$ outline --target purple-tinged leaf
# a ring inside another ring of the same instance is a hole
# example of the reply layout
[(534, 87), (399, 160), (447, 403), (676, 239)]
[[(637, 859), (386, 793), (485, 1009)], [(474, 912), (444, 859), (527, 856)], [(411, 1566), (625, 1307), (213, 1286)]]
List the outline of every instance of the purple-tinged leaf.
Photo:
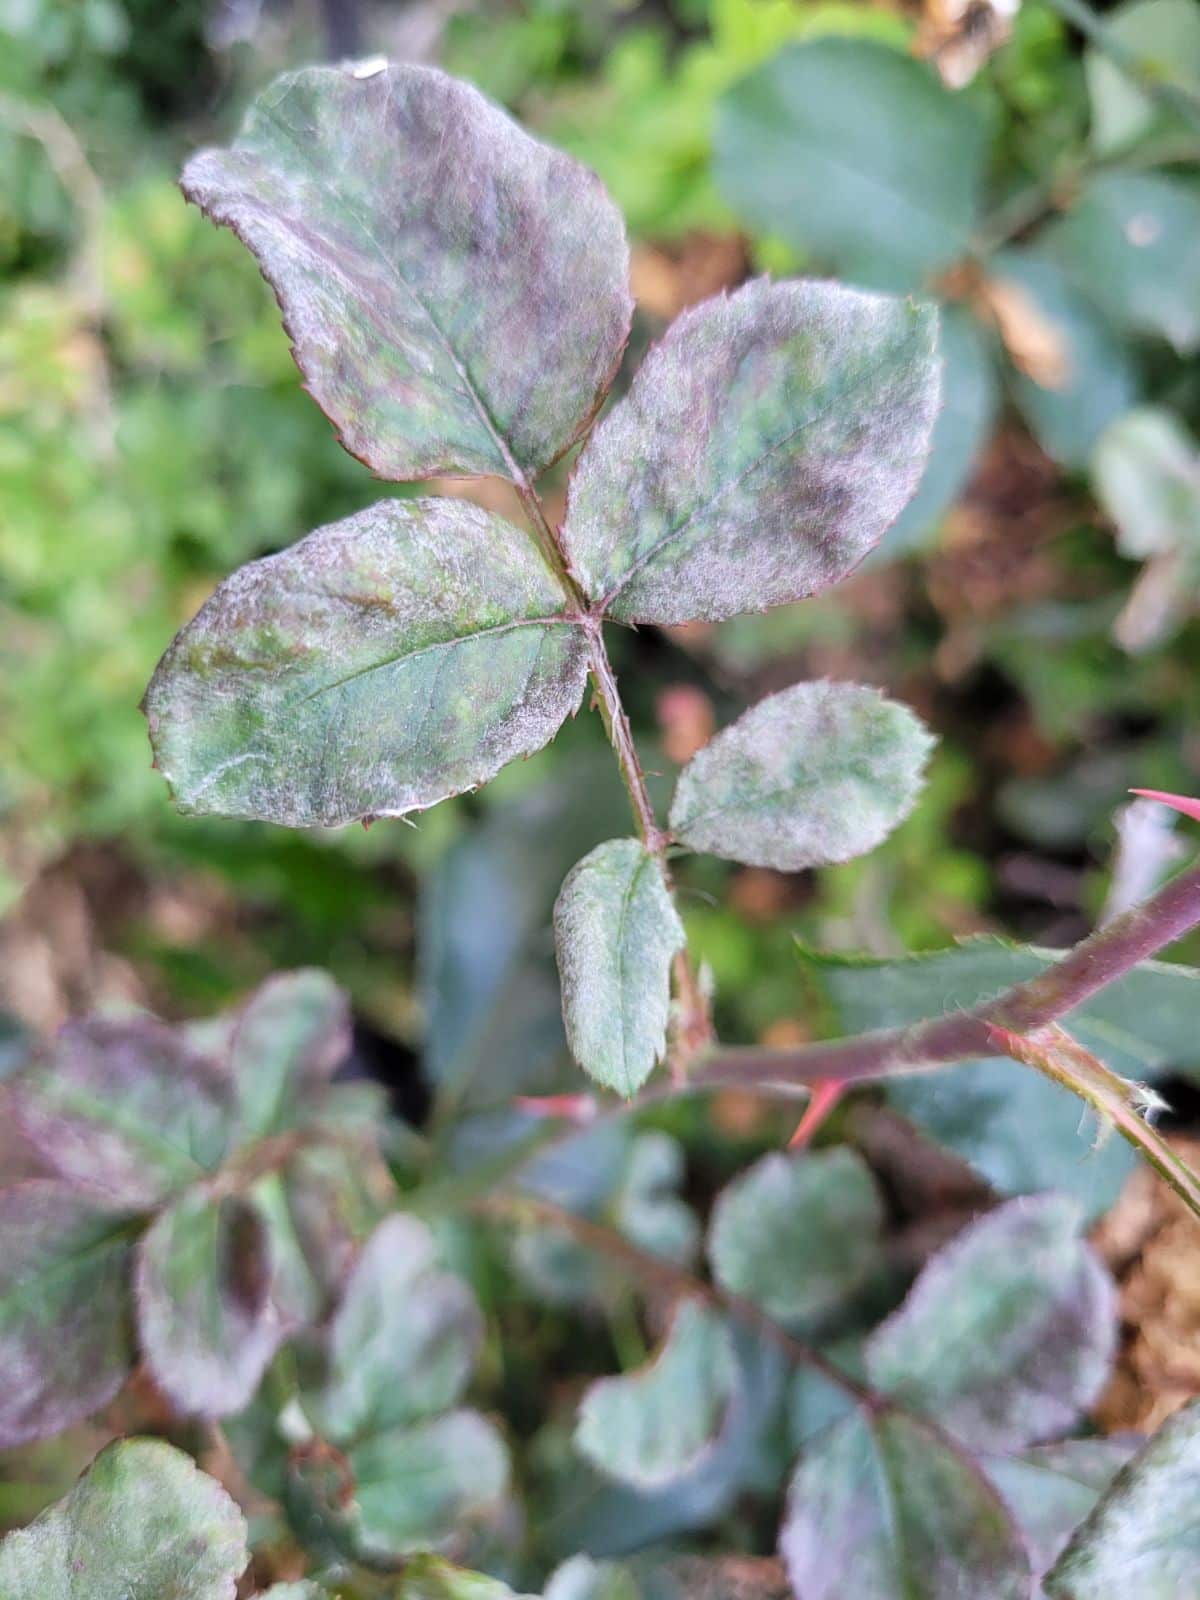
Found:
[(1166, 1422), (1116, 1478), (1076, 1532), (1045, 1581), (1046, 1594), (1058, 1600), (1195, 1600), (1200, 1564), (1200, 1426), (1200, 1401), (1194, 1400)]
[(512, 525), (461, 500), (386, 501), (310, 535), (287, 552), (248, 565), (226, 580), (166, 652), (144, 701), (157, 761), (182, 810), (249, 817), (297, 826), (328, 825), (419, 810), (483, 783), (509, 761), (540, 749), (580, 702), (587, 670), (584, 630), (562, 616), (563, 593), (532, 543)]
[(274, 1269), (269, 1231), (256, 1207), (237, 1197), (216, 1197), (198, 1187), (188, 1192), (160, 1215), (140, 1244), (136, 1272), (137, 1315), (142, 1351), (156, 1382), (182, 1412), (212, 1417), (235, 1413), (250, 1400), (284, 1333), (272, 1296)]
[(130, 1279), (138, 1218), (110, 1207), (106, 1198), (55, 1180), (35, 1179), (0, 1191), (0, 1448), (55, 1434), (106, 1405), (119, 1390), (134, 1363)]
[(669, 891), (661, 862), (633, 838), (602, 842), (575, 866), (564, 881), (554, 909), (555, 944), (562, 989), (563, 1015), (571, 1053), (592, 1078), (628, 1097), (642, 1086), (666, 1051), (672, 959), (685, 943), (685, 934)]
[(933, 739), (914, 713), (869, 688), (852, 683), (799, 683), (759, 702), (702, 748), (681, 772), (671, 806), (670, 826), (677, 839), (691, 848), (745, 863), (787, 871), (848, 861), (875, 848), (911, 811), (921, 787)]
[(600, 1380), (590, 1386), (581, 1405), (575, 1435), (576, 1448), (605, 1474), (642, 1490), (659, 1489), (690, 1473), (714, 1448), (739, 1387), (738, 1365), (730, 1331), (718, 1313), (693, 1300), (680, 1305), (666, 1339), (653, 1361), (637, 1372)]
[(616, 368), (629, 328), (628, 255), (621, 218), (592, 173), (531, 138), (473, 88), (428, 68), (397, 64), (365, 77), (348, 68), (310, 68), (280, 78), (257, 99), (233, 148), (198, 153), (183, 172), (184, 193), (248, 244), (276, 293), (306, 386), (334, 424), (345, 447), (385, 479), (412, 479), (444, 474), (534, 474), (560, 456), (595, 412)]
[(759, 1304), (771, 1317), (791, 1327), (816, 1328), (850, 1304), (882, 1262), (883, 1203), (868, 1166), (854, 1150), (840, 1146), (827, 1151), (794, 1155), (769, 1154), (733, 1181), (721, 1192), (713, 1211), (708, 1245), (714, 1276), (724, 1289)]
[(1048, 1571), (1078, 1525), (1088, 1515), (1100, 1495), (1137, 1450), (1137, 1439), (1112, 1437), (1069, 1440), (1036, 1447), (1016, 1457), (981, 1457), (981, 1466), (1015, 1517), (1029, 1549), (1035, 1577), (1039, 1579)]
[(876, 1386), (893, 1392), (904, 1405), (926, 1413), (969, 1447), (998, 1452), (1012, 1451), (1067, 1432), (1098, 1397), (1109, 1375), (1116, 1344), (1116, 1296), (1112, 1278), (1080, 1234), (1081, 1208), (1063, 1196), (1047, 1195), (1013, 1200), (970, 1225), (930, 1260), (902, 1305), (873, 1335), (866, 1352), (868, 1374)]
[(62, 1178), (106, 1191), (117, 1205), (149, 1207), (216, 1168), (227, 1150), (233, 1122), (233, 1096), (228, 1078), (213, 1060), (196, 1052), (173, 1029), (144, 1016), (125, 1019), (95, 1019), (66, 1025), (48, 1051), (12, 1082), (12, 1101), (22, 1132), (48, 1166)]
[(916, 1419), (890, 1409), (871, 1417), (860, 1411), (823, 1434), (805, 1454), (791, 1484), (779, 1546), (795, 1593), (805, 1600), (996, 1600), (1030, 1600), (1029, 1560), (1005, 1506), (973, 1462)]
[(572, 570), (591, 599), (617, 620), (668, 623), (721, 619), (812, 595), (842, 578), (874, 547), (908, 501), (921, 477), (940, 394), (934, 309), (819, 282), (774, 283), (761, 279), (683, 314), (643, 363), (628, 393), (599, 425), (582, 453), (574, 476), (563, 537)]
[(339, 1443), (417, 1422), (451, 1407), (461, 1396), (475, 1364), (483, 1333), (480, 1314), (472, 1293), (462, 1281), (437, 1269), (436, 1247), (427, 1227), (413, 1218), (397, 1213), (381, 1224), (366, 1245), (348, 1281), (329, 1333), (329, 1372), (324, 1388), (312, 1398), (311, 1410), (323, 1436)]
[(347, 1056), (352, 1041), (348, 998), (328, 974), (315, 969), (273, 976), (250, 997), (240, 1013), (231, 1039), (230, 1066), (240, 1110), (240, 1131), (243, 1137), (259, 1138), (287, 1130), (313, 1111), (336, 1069)]
[(234, 1600), (238, 1580), (249, 1559), (246, 1524), (239, 1509), (221, 1485), (201, 1471), (185, 1453), (157, 1439), (118, 1440), (101, 1453), (65, 1499), (50, 1508), (30, 1526), (10, 1534), (0, 1548), (0, 1594), (7, 1600), (210, 1600)]

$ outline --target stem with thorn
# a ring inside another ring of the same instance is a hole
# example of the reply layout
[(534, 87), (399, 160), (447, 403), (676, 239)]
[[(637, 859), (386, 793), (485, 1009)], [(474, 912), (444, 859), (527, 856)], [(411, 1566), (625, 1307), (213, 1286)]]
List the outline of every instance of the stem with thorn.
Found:
[(809, 1093), (813, 1085), (829, 1079), (864, 1082), (996, 1054), (994, 1030), (999, 1027), (1019, 1036), (1034, 1033), (1068, 1015), (1092, 996), (1200, 924), (1200, 867), (1198, 863), (1175, 877), (1149, 899), (1106, 924), (1040, 974), (971, 1010), (940, 1017), (909, 1027), (886, 1030), (783, 1052), (756, 1048), (719, 1050), (693, 1076), (691, 1087), (741, 1086), (786, 1097)]

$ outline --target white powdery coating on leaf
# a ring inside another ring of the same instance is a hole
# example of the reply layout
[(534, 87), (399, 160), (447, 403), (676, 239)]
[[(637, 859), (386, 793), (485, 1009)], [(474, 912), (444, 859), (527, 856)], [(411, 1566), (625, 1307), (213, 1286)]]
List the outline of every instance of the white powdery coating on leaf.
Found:
[(634, 1374), (598, 1380), (588, 1390), (581, 1405), (575, 1435), (576, 1446), (601, 1472), (646, 1491), (663, 1487), (694, 1469), (713, 1449), (739, 1387), (738, 1363), (729, 1329), (719, 1314), (695, 1301), (687, 1301), (678, 1309), (665, 1343), (651, 1362)]
[(1077, 1531), (1044, 1584), (1051, 1600), (1112, 1600), (1113, 1595), (1135, 1600), (1193, 1600), (1200, 1568), (1200, 1520), (1195, 1511), (1200, 1502), (1200, 1401), (1193, 1401), (1168, 1419), (1142, 1450), (1117, 1477)]
[(401, 480), (460, 473), (534, 474), (560, 455), (594, 413), (617, 367), (629, 328), (628, 251), (621, 217), (594, 175), (572, 159), (534, 140), (477, 90), (434, 69), (399, 63), (364, 78), (352, 69), (309, 68), (283, 76), (257, 99), (233, 148), (202, 151), (189, 162), (181, 181), (185, 194), (249, 245), (278, 298), (306, 386), (334, 424), (346, 448), (384, 477)]
[(665, 1051), (670, 1002), (671, 959), (684, 946), (684, 932), (658, 861), (635, 839), (602, 843), (572, 869), (564, 882), (554, 909), (555, 938), (568, 1043), (575, 1058), (594, 1079), (628, 1096), (641, 1086)]
[(247, 1564), (246, 1524), (239, 1509), (220, 1484), (199, 1470), (186, 1454), (159, 1440), (133, 1439), (116, 1442), (101, 1453), (65, 1499), (41, 1515), (32, 1525), (9, 1535), (0, 1547), (0, 1594), (7, 1600), (134, 1600), (234, 1600), (238, 1579)]
[(670, 827), (679, 840), (694, 849), (748, 864), (787, 871), (847, 861), (874, 848), (912, 811), (934, 739), (912, 712), (862, 685), (823, 682), (798, 684), (760, 702), (698, 752), (680, 774), (670, 813)]
[(580, 701), (586, 676), (586, 641), (582, 628), (562, 615), (564, 593), (528, 537), (503, 519), (456, 500), (385, 500), (343, 521), (321, 528), (284, 553), (248, 564), (224, 582), (167, 651), (147, 691), (145, 706), (157, 762), (183, 810), (254, 818), (298, 826), (327, 825), (418, 810), (483, 783), (510, 760), (542, 748)]
[(271, 1295), (275, 1266), (269, 1231), (259, 1211), (244, 1200), (211, 1198), (200, 1188), (189, 1191), (160, 1214), (139, 1244), (135, 1281), (139, 1338), (146, 1364), (158, 1385), (181, 1413), (214, 1418), (238, 1412), (250, 1401), (286, 1332)]
[(867, 1368), (873, 1382), (930, 1415), (966, 1445), (982, 1450), (1011, 1451), (1066, 1433), (1099, 1397), (1109, 1377), (1117, 1342), (1117, 1301), (1112, 1278), (1080, 1233), (1081, 1210), (1072, 1200), (1054, 1194), (1016, 1199), (975, 1221), (930, 1260), (900, 1308), (876, 1330), (866, 1349)]
[(642, 364), (628, 393), (599, 425), (585, 447), (570, 486), (563, 540), (573, 572), (589, 596), (617, 619), (667, 624), (720, 619), (806, 597), (838, 581), (875, 546), (912, 496), (924, 469), (941, 388), (934, 309), (816, 281), (774, 284), (762, 279), (683, 314)]

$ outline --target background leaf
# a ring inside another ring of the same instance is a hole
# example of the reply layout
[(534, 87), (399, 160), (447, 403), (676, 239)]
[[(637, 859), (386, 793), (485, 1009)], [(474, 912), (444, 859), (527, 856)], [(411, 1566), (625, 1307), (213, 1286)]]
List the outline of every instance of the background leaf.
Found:
[(864, 686), (826, 682), (797, 684), (759, 702), (709, 742), (681, 771), (670, 811), (670, 827), (679, 840), (693, 849), (754, 865), (790, 871), (849, 860), (874, 848), (912, 809), (921, 785), (924, 765), (934, 741), (911, 711)]
[(485, 781), (509, 760), (541, 748), (580, 701), (586, 668), (583, 631), (560, 618), (564, 595), (530, 541), (512, 525), (461, 500), (385, 501), (316, 532), (285, 553), (251, 564), (224, 582), (163, 658), (147, 691), (146, 708), (157, 760), (182, 810), (245, 816), (302, 827), (419, 810)]
[(857, 283), (907, 292), (930, 287), (932, 278), (965, 254), (976, 217), (988, 150), (988, 126), (972, 96), (949, 94), (929, 67), (875, 41), (826, 38), (790, 46), (736, 85), (721, 102), (715, 137), (715, 175), (729, 205), (751, 227), (786, 241), (805, 256)]
[(1200, 1558), (1200, 1524), (1193, 1513), (1200, 1490), (1200, 1402), (1194, 1401), (1169, 1419), (1120, 1474), (1073, 1537), (1044, 1585), (1051, 1600), (1106, 1600), (1116, 1592), (1157, 1600), (1186, 1600), (1193, 1588)]
[(924, 546), (965, 488), (978, 455), (992, 433), (1000, 403), (1000, 385), (994, 357), (988, 339), (974, 314), (951, 304), (940, 311), (939, 351), (942, 361), (941, 389), (942, 403), (933, 424), (929, 456), (914, 495), (896, 519), (877, 552), (877, 558), (892, 560)]
[(1110, 325), (1076, 289), (1056, 262), (1031, 252), (1010, 250), (995, 255), (992, 271), (1007, 292), (1021, 297), (1022, 317), (1028, 319), (1040, 347), (1044, 345), (1049, 370), (1040, 380), (1019, 371), (1012, 380), (1014, 397), (1039, 444), (1060, 466), (1083, 469), (1106, 426), (1137, 402), (1140, 387), (1130, 354)]
[(385, 1430), (368, 1438), (349, 1451), (348, 1459), (354, 1479), (359, 1538), (364, 1552), (389, 1559), (443, 1545), (451, 1536), (462, 1538), (471, 1523), (497, 1515), (509, 1485), (509, 1454), (495, 1427), (474, 1411), (458, 1410), (406, 1429)]
[(322, 1433), (337, 1442), (411, 1423), (443, 1411), (459, 1400), (474, 1365), (484, 1330), (474, 1298), (464, 1282), (436, 1269), (436, 1250), (430, 1232), (415, 1219), (398, 1213), (381, 1223), (365, 1246), (349, 1278), (329, 1331), (329, 1373), (313, 1403)]
[(641, 1592), (630, 1573), (614, 1563), (599, 1563), (582, 1554), (566, 1562), (551, 1575), (545, 1588), (544, 1600), (641, 1600)]
[(1130, 332), (1161, 337), (1183, 357), (1194, 352), (1200, 343), (1200, 191), (1195, 184), (1165, 175), (1112, 172), (1093, 179), (1064, 217), (1041, 234), (1038, 246), (1062, 265), (1074, 284), (1116, 325)]
[(562, 453), (597, 406), (617, 366), (631, 317), (623, 222), (595, 178), (569, 158), (533, 140), (473, 88), (428, 68), (397, 65), (367, 76), (348, 68), (311, 68), (280, 78), (254, 103), (234, 149), (204, 151), (187, 163), (184, 192), (253, 249), (280, 302), (306, 386), (330, 417), (346, 447), (385, 479), (425, 478), (440, 473), (536, 473)]
[(1030, 1585), (1028, 1559), (1003, 1503), (973, 1464), (920, 1422), (899, 1412), (887, 1411), (872, 1417), (859, 1412), (822, 1436), (802, 1460), (790, 1487), (780, 1547), (795, 1594), (806, 1600), (897, 1600), (962, 1600), (966, 1596), (1003, 1600), (1028, 1600)]
[(628, 1097), (646, 1081), (666, 1050), (672, 957), (685, 945), (685, 934), (669, 892), (661, 863), (633, 838), (601, 843), (572, 869), (564, 882), (554, 910), (554, 928), (567, 1038), (573, 1056), (594, 1079)]
[(849, 1303), (881, 1263), (882, 1202), (866, 1163), (853, 1151), (842, 1146), (828, 1151), (790, 1155), (771, 1153), (733, 1180), (718, 1197), (711, 1221), (708, 1247), (714, 1275), (722, 1287), (761, 1306), (771, 1317), (791, 1327), (817, 1327)]
[[(1132, 53), (1156, 79), (1194, 89), (1200, 82), (1200, 17), (1190, 0), (1128, 0), (1105, 15), (1105, 26), (1116, 43)], [(1152, 133), (1174, 132), (1191, 127), (1172, 109), (1167, 109), (1097, 44), (1085, 52), (1085, 69), (1092, 114), (1091, 139), (1097, 154), (1110, 155), (1126, 149)]]
[(36, 1179), (0, 1190), (0, 1363), (8, 1376), (0, 1392), (0, 1443), (5, 1447), (52, 1435), (106, 1405), (121, 1387), (133, 1363), (132, 1314), (129, 1279), (138, 1218), (111, 1208), (104, 1196), (94, 1196), (57, 1181)]
[(1015, 1450), (1068, 1431), (1097, 1399), (1109, 1375), (1116, 1347), (1117, 1311), (1113, 1281), (1079, 1233), (1079, 1209), (1060, 1196), (1013, 1200), (967, 1227), (929, 1261), (901, 1307), (875, 1331), (866, 1348), (866, 1367), (873, 1384), (895, 1394), (903, 1404), (929, 1415), (966, 1445), (993, 1451)]
[(180, 1034), (148, 1016), (128, 1019), (91, 1019), (66, 1025), (49, 1048), (12, 1086), (13, 1102), (23, 1133), (45, 1163), (61, 1177), (105, 1191), (118, 1206), (149, 1207), (216, 1168), (226, 1151), (233, 1125), (233, 1093), (227, 1075), (211, 1060), (194, 1050)]
[(688, 1473), (713, 1446), (734, 1396), (737, 1380), (737, 1363), (729, 1331), (719, 1314), (691, 1300), (680, 1305), (664, 1344), (651, 1363), (637, 1372), (592, 1383), (581, 1405), (575, 1435), (576, 1447), (606, 1474), (642, 1489), (658, 1488)]
[(240, 1410), (252, 1396), (284, 1333), (271, 1297), (274, 1270), (269, 1233), (257, 1208), (237, 1197), (219, 1198), (198, 1187), (184, 1195), (158, 1217), (140, 1244), (136, 1278), (139, 1334), (143, 1352), (157, 1383), (182, 1411), (203, 1416), (220, 1416)]
[(1172, 413), (1155, 407), (1138, 407), (1119, 418), (1100, 436), (1092, 462), (1092, 478), (1097, 496), (1116, 524), (1118, 548), (1132, 558), (1145, 558), (1180, 548), (1192, 555), (1200, 551), (1200, 453), (1193, 438)]
[(187, 1455), (159, 1440), (121, 1440), (103, 1451), (67, 1497), (26, 1528), (9, 1535), (0, 1547), (0, 1591), (7, 1600), (127, 1600), (136, 1595), (161, 1600), (234, 1600), (237, 1580), (248, 1562), (245, 1519), (222, 1487), (196, 1467)]
[(716, 620), (815, 594), (841, 578), (876, 545), (917, 487), (938, 405), (935, 310), (814, 281), (773, 284), (759, 278), (732, 295), (711, 300), (680, 316), (643, 362), (627, 394), (605, 417), (582, 451), (571, 485), (562, 539), (573, 572), (590, 597), (618, 620), (664, 623)]
[(231, 1070), (239, 1105), (242, 1136), (257, 1139), (287, 1130), (305, 1117), (351, 1049), (351, 1029), (348, 998), (326, 972), (313, 969), (273, 976), (253, 994), (242, 1009), (233, 1032), (230, 1047)]

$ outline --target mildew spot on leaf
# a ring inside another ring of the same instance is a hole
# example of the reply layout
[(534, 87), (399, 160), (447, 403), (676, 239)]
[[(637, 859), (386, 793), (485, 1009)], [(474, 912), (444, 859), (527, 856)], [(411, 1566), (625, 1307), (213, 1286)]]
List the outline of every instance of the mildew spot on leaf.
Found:
[(246, 1524), (239, 1509), (219, 1483), (199, 1470), (185, 1453), (157, 1439), (120, 1440), (103, 1451), (66, 1498), (27, 1527), (9, 1535), (0, 1547), (0, 1592), (6, 1600), (212, 1600), (234, 1600), (238, 1578), (248, 1563)]
[(939, 398), (935, 309), (820, 282), (773, 283), (760, 278), (729, 297), (717, 297), (682, 315), (643, 363), (628, 392), (596, 429), (581, 455), (572, 483), (563, 540), (573, 572), (593, 601), (618, 620), (669, 623), (722, 619), (815, 594), (843, 577), (876, 545), (912, 495), (921, 477)]
[(666, 1049), (672, 957), (685, 945), (684, 931), (669, 892), (661, 864), (635, 839), (603, 842), (573, 868), (565, 880), (554, 910), (555, 941), (562, 988), (564, 1019), (572, 1055), (594, 1079), (629, 1096), (643, 1084)]
[(1098, 1397), (1109, 1375), (1116, 1342), (1116, 1299), (1113, 1281), (1080, 1233), (1081, 1209), (1060, 1195), (1015, 1199), (969, 1226), (930, 1260), (903, 1304), (874, 1334), (867, 1347), (867, 1369), (875, 1385), (893, 1392), (903, 1404), (926, 1413), (967, 1445), (993, 1451), (1015, 1450), (1065, 1433)]
[(403, 480), (446, 474), (534, 475), (563, 453), (594, 413), (615, 371), (629, 329), (628, 253), (622, 220), (597, 179), (572, 159), (534, 140), (473, 87), (426, 67), (393, 65), (367, 76), (341, 68), (308, 68), (277, 79), (255, 102), (232, 149), (202, 151), (188, 163), (181, 182), (186, 195), (248, 244), (276, 293), (306, 386), (334, 424), (346, 448), (384, 478)]
[(670, 813), (671, 831), (688, 847), (745, 863), (786, 871), (847, 861), (874, 848), (908, 815), (918, 795), (933, 738), (913, 713), (869, 688), (850, 683), (801, 683), (759, 702), (696, 754), (680, 774)]
[(297, 826), (328, 825), (419, 810), (483, 783), (511, 759), (540, 750), (580, 701), (587, 670), (584, 631), (563, 614), (563, 591), (529, 540), (511, 524), (461, 500), (385, 501), (308, 536), (292, 549), (248, 565), (226, 580), (166, 652), (144, 700), (157, 761), (183, 811), (249, 817)]

